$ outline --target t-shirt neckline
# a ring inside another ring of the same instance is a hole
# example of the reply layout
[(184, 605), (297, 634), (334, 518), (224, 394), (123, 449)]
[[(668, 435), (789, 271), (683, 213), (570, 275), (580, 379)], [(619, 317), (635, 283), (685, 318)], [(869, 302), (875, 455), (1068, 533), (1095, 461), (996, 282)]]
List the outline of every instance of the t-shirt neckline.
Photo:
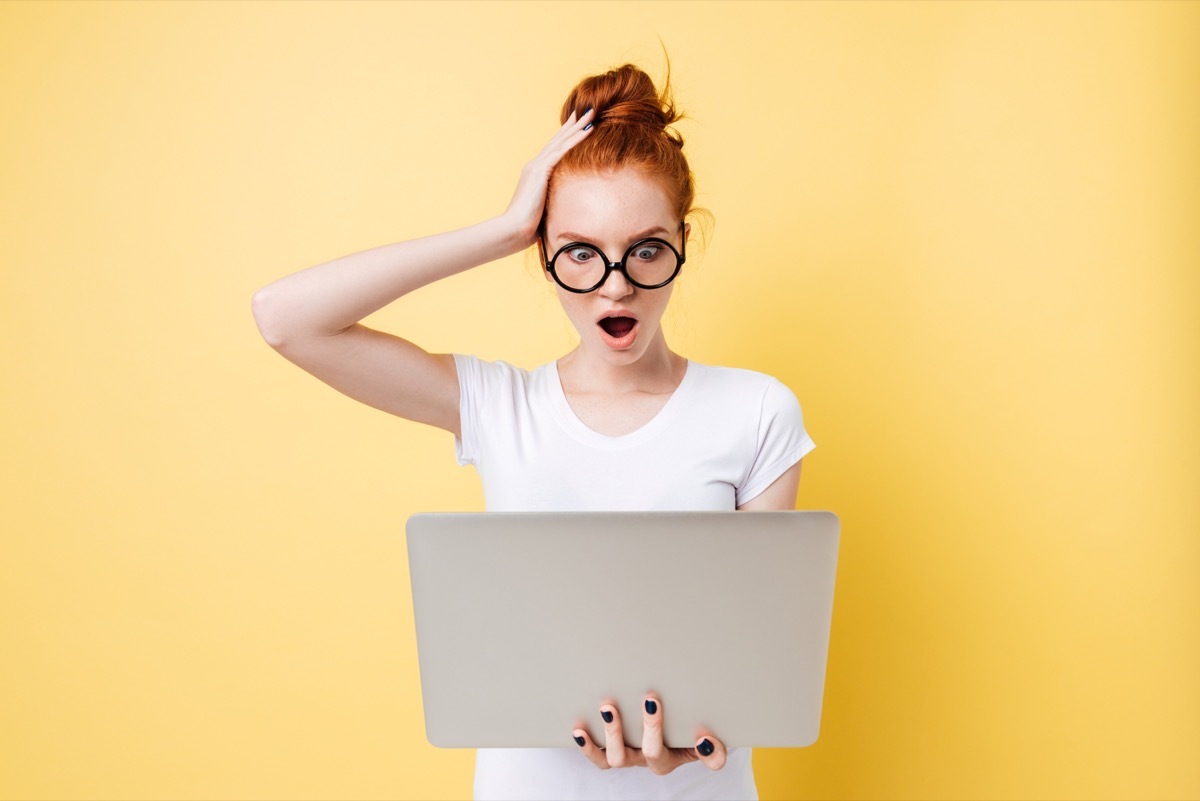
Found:
[(621, 449), (635, 446), (655, 436), (667, 427), (677, 415), (677, 410), (686, 400), (698, 371), (692, 361), (688, 360), (683, 378), (666, 402), (653, 418), (636, 430), (624, 435), (612, 436), (600, 433), (587, 426), (576, 414), (569, 404), (562, 387), (556, 360), (546, 365), (551, 406), (558, 422), (569, 434), (586, 444), (605, 449)]

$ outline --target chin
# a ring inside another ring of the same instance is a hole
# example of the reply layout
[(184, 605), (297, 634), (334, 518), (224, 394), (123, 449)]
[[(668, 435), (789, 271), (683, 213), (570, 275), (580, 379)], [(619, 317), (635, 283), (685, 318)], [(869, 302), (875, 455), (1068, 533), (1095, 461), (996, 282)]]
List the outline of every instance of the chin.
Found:
[(627, 365), (636, 363), (644, 357), (649, 349), (648, 343), (639, 342), (634, 343), (631, 347), (620, 350), (614, 349), (602, 342), (595, 343), (594, 350), (603, 361), (616, 366)]

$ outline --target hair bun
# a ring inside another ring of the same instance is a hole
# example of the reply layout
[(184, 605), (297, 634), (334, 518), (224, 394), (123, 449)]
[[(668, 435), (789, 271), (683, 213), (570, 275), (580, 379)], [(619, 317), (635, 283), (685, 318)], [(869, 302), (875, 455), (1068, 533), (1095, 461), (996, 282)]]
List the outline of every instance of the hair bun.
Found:
[(580, 82), (570, 94), (562, 107), (561, 122), (565, 123), (573, 111), (580, 115), (590, 108), (595, 112), (593, 125), (629, 125), (664, 133), (678, 147), (682, 147), (684, 139), (675, 131), (666, 129), (682, 117), (677, 112), (670, 93), (669, 76), (661, 96), (657, 91), (652, 80), (643, 70), (632, 64), (626, 64), (602, 74), (589, 77)]
[(669, 61), (663, 91), (659, 93), (650, 77), (638, 67), (627, 64), (602, 74), (585, 78), (571, 91), (562, 108), (561, 119), (564, 124), (574, 111), (581, 115), (589, 109), (594, 109), (593, 130), (564, 154), (553, 172), (548, 189), (547, 212), (552, 204), (553, 190), (562, 176), (583, 173), (600, 173), (625, 168), (641, 169), (661, 185), (679, 220), (692, 211), (695, 194), (694, 180), (683, 151), (683, 137), (671, 126), (683, 116), (675, 109), (669, 84), (670, 70)]

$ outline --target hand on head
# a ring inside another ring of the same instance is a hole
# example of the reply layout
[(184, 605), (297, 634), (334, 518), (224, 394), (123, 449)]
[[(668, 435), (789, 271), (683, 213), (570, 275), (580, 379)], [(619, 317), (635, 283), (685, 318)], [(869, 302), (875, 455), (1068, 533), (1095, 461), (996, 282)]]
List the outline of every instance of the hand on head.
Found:
[(544, 210), (550, 178), (556, 165), (569, 150), (589, 135), (592, 129), (591, 120), (594, 115), (593, 109), (586, 109), (579, 117), (573, 112), (554, 136), (536, 156), (524, 165), (514, 194), (503, 215), (519, 234), (522, 242), (521, 249), (528, 247), (534, 243)]

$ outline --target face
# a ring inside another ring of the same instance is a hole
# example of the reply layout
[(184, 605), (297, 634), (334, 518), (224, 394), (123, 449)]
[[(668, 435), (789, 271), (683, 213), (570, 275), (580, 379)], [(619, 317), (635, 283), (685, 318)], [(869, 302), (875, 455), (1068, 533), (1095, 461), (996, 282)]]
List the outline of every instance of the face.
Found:
[[(686, 230), (680, 230), (680, 221), (661, 186), (639, 170), (627, 168), (611, 173), (557, 175), (547, 204), (546, 235), (547, 256), (553, 256), (564, 244), (579, 241), (597, 245), (611, 261), (619, 260), (633, 243), (648, 236), (663, 239), (681, 251)], [(613, 270), (600, 288), (587, 294), (572, 293), (555, 284), (560, 302), (581, 337), (581, 350), (612, 364), (633, 364), (652, 348), (666, 350), (660, 321), (672, 294), (673, 283), (651, 290), (634, 287), (618, 270)]]

